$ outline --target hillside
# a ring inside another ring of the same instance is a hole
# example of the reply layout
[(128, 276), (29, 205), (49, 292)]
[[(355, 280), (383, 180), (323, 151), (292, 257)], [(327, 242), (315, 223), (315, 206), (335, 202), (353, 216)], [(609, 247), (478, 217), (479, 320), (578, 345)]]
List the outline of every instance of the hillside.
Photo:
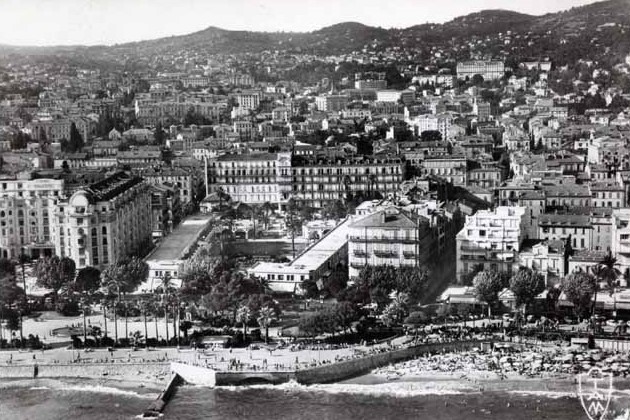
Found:
[(455, 59), (472, 55), (524, 57), (549, 56), (568, 62), (582, 55), (589, 57), (611, 53), (624, 54), (630, 53), (630, 0), (610, 0), (542, 16), (533, 16), (505, 10), (487, 10), (459, 17), (443, 24), (422, 24), (403, 29), (386, 29), (368, 26), (355, 22), (344, 22), (307, 33), (233, 31), (212, 27), (190, 34), (109, 46), (83, 47), (33, 48), (0, 46), (0, 54), (39, 55), (44, 53), (78, 57), (89, 56), (94, 60), (112, 60), (127, 66), (128, 62), (148, 62), (161, 55), (175, 55), (182, 51), (204, 54), (226, 54), (259, 53), (266, 51), (277, 51), (291, 54), (302, 53), (320, 55), (333, 55), (354, 52), (381, 52), (393, 47), (410, 52), (416, 59), (424, 57), (433, 49), (453, 49), (454, 42), (460, 45), (453, 54)]

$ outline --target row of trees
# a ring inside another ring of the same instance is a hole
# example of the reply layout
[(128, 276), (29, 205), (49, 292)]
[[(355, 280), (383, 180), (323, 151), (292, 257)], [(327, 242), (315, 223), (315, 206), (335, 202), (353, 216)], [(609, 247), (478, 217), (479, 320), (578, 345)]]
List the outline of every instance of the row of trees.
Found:
[[(590, 312), (594, 312), (597, 293), (599, 289), (599, 284), (604, 283), (611, 296), (619, 285), (618, 279), (621, 274), (617, 268), (617, 260), (609, 253), (603, 260), (592, 268), (591, 273), (577, 271), (569, 274), (563, 278), (560, 284), (560, 288), (549, 288), (549, 293), (557, 298), (560, 292), (564, 292), (567, 299), (573, 304), (575, 315), (581, 318)], [(491, 315), (491, 308), (499, 301), (499, 293), (507, 287), (514, 293), (516, 306), (522, 308), (523, 312), (527, 311), (528, 306), (532, 304), (537, 296), (545, 290), (545, 280), (541, 273), (526, 267), (521, 267), (508, 279), (495, 271), (480, 270), (474, 277), (473, 282), (474, 291), (477, 298), (488, 305), (488, 314)]]

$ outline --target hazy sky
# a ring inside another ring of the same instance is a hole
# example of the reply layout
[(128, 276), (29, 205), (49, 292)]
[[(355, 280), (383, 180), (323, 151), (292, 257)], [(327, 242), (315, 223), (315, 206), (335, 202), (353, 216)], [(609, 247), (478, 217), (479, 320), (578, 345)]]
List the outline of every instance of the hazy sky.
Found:
[(369, 25), (387, 27), (405, 27), (428, 22), (444, 22), (461, 15), (485, 9), (507, 9), (532, 14), (543, 14), (595, 2), (595, 0), (0, 0), (0, 44), (28, 45), (99, 44), (109, 44), (155, 38), (190, 33), (213, 25), (227, 29), (244, 29), (262, 31), (312, 31), (328, 25), (345, 21), (357, 21)]

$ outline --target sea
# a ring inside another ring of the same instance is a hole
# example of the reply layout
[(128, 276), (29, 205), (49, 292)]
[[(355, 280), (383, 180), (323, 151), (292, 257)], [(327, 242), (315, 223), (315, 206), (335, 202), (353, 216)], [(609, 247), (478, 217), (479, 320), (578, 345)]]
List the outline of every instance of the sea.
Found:
[[(291, 383), (277, 386), (221, 387), (212, 389), (192, 386), (181, 387), (160, 418), (188, 420), (210, 419), (297, 420), (468, 419), (512, 419), (516, 420), (549, 419), (588, 419), (575, 392), (530, 391), (457, 391), (428, 387), (416, 387), (407, 382), (372, 383), (359, 377), (358, 381), (326, 385), (306, 386)], [(0, 382), (0, 420), (22, 419), (37, 420), (66, 419), (83, 420), (138, 419), (157, 394), (155, 390), (104, 385), (97, 381), (40, 379), (42, 380)], [(624, 412), (630, 402), (630, 396), (623, 392), (611, 401), (610, 410), (613, 414), (606, 418), (626, 418), (630, 411)]]

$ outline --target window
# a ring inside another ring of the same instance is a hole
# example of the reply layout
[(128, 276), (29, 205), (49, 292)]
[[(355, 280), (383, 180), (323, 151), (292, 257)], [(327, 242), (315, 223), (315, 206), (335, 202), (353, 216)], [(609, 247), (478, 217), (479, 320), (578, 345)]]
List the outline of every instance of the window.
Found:
[(481, 236), (485, 237), (486, 235), (486, 231), (484, 230), (480, 230), (479, 232), (479, 236)]

